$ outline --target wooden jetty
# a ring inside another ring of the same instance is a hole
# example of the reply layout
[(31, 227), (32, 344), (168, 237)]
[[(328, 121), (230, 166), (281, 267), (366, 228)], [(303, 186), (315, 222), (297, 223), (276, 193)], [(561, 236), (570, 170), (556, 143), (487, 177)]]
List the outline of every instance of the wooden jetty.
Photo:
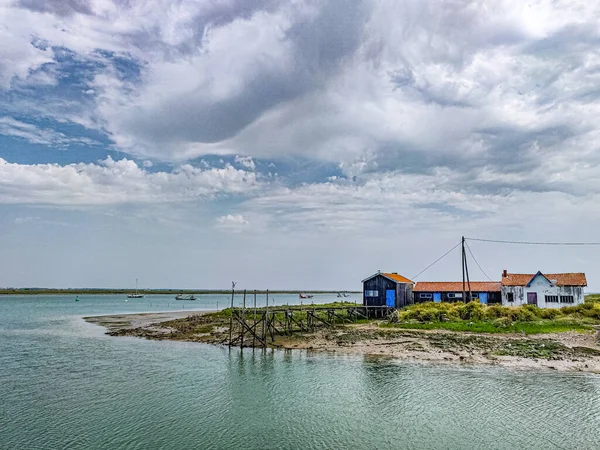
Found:
[(371, 306), (342, 304), (338, 305), (320, 305), (310, 304), (275, 306), (269, 306), (269, 292), (266, 293), (266, 307), (256, 308), (256, 291), (253, 292), (253, 307), (246, 308), (247, 291), (243, 291), (243, 304), (241, 308), (233, 306), (234, 293), (232, 289), (231, 313), (228, 346), (253, 347), (267, 347), (269, 342), (273, 343), (276, 336), (290, 336), (296, 333), (313, 333), (319, 328), (331, 328), (337, 325), (352, 324), (364, 319), (378, 319), (389, 320), (396, 309), (384, 306)]

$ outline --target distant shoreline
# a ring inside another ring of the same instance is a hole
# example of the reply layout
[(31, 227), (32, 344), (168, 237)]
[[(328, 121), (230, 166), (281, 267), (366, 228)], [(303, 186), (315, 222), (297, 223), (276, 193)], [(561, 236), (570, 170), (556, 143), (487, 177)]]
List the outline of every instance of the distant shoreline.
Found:
[[(82, 295), (105, 295), (128, 294), (135, 293), (135, 289), (93, 289), (79, 288), (69, 289), (23, 288), (18, 288), (14, 289), (0, 289), (0, 295), (54, 295), (59, 294)], [(231, 290), (182, 289), (147, 289), (137, 291), (143, 295), (177, 294), (195, 294), (200, 295), (231, 294)], [(316, 295), (323, 294), (336, 294), (340, 292), (352, 294), (360, 294), (362, 291), (357, 291), (337, 290), (333, 291), (313, 290), (268, 290), (269, 294), (291, 294), (308, 293)], [(265, 295), (267, 290), (256, 290), (256, 294)], [(243, 290), (236, 290), (234, 294), (239, 295), (243, 293)], [(247, 294), (253, 294), (255, 290), (247, 290)]]

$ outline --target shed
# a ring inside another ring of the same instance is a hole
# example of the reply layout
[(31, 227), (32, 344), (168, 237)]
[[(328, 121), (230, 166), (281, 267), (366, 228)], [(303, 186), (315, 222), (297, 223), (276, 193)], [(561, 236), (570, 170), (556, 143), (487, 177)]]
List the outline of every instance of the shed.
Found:
[(400, 308), (413, 303), (412, 289), (414, 284), (411, 280), (395, 272), (389, 273), (379, 272), (361, 281), (363, 284), (363, 306), (384, 306), (396, 308)]
[[(432, 301), (437, 302), (449, 302), (464, 301), (462, 293), (463, 291), (463, 281), (458, 282), (417, 282), (413, 289), (414, 299), (415, 303)], [(479, 299), (480, 303), (488, 304), (501, 303), (501, 282), (486, 282), (470, 281), (470, 291), (473, 299)], [(469, 291), (469, 284), (465, 283), (465, 289)]]

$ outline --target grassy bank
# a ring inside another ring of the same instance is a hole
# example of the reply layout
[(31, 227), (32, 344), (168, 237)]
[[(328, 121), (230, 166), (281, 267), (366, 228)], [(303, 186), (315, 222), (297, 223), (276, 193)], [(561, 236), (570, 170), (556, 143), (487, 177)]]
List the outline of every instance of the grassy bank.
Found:
[(467, 304), (461, 303), (424, 303), (410, 306), (398, 312), (397, 321), (382, 326), (409, 329), (441, 329), (453, 331), (461, 331), (489, 333), (521, 333), (528, 334), (549, 333), (571, 331), (589, 331), (600, 325), (600, 296), (596, 295), (587, 297), (585, 303), (581, 305), (565, 307), (558, 309), (543, 309), (530, 305), (526, 305), (519, 307), (486, 306), (474, 301)]

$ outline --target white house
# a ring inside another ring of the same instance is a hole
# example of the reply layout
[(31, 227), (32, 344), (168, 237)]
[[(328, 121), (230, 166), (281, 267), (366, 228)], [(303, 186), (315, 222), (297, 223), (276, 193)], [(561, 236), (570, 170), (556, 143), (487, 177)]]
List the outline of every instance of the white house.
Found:
[(532, 304), (544, 308), (557, 308), (582, 304), (584, 300), (584, 287), (587, 286), (586, 278), (584, 273), (572, 273), (544, 274), (539, 271), (535, 274), (513, 274), (503, 271), (501, 283), (502, 306), (518, 306), (526, 304)]

